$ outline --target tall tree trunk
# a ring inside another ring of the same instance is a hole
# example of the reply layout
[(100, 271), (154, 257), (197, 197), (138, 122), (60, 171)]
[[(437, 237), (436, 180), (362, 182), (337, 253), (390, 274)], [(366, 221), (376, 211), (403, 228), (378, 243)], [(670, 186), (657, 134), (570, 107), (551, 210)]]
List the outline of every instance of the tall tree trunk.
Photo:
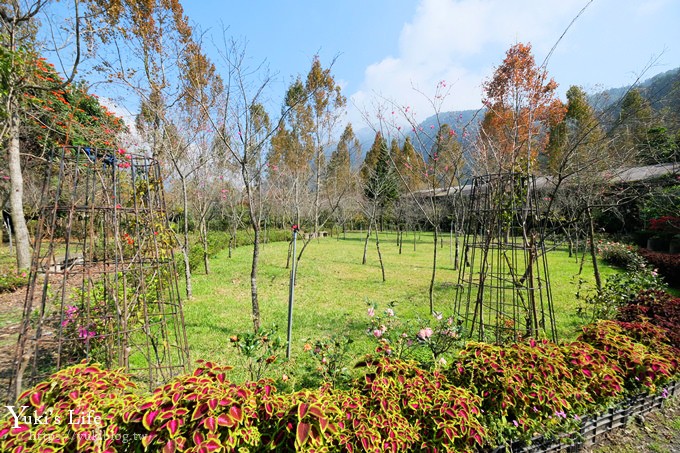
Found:
[(371, 227), (372, 223), (369, 223), (369, 224), (364, 244), (362, 263), (364, 265), (365, 265), (367, 260), (367, 252), (368, 242), (370, 238), (371, 231)]
[(379, 235), (377, 225), (376, 226), (375, 231), (376, 243), (376, 247), (380, 265), (382, 274), (382, 281), (384, 282), (386, 281), (384, 264), (383, 261), (381, 253), (379, 239)]
[(594, 221), (592, 215), (591, 209), (589, 206), (586, 211), (589, 225), (590, 247), (590, 252), (593, 266), (593, 270), (597, 288), (598, 292), (602, 290), (602, 283), (598, 265), (595, 241)]
[(432, 272), (430, 284), (429, 289), (429, 295), (430, 313), (433, 314), (434, 312), (434, 287), (436, 275), (437, 256), (438, 236), (438, 232), (439, 228), (437, 224), (434, 229), (433, 250), (433, 257)]
[(318, 238), (319, 227), (320, 207), (320, 199), (321, 163), (321, 159), (322, 147), (318, 146), (316, 160), (316, 185), (315, 189), (314, 210), (314, 235)]
[(460, 248), (458, 230), (456, 230), (454, 239), (455, 243), (454, 267), (454, 270), (458, 270), (459, 266), (460, 256)]
[(183, 227), (183, 245), (182, 250), (184, 258), (185, 270), (186, 296), (190, 299), (192, 296), (192, 291), (191, 272), (189, 258), (189, 242), (188, 209), (188, 196), (187, 194), (186, 179), (180, 175), (182, 189), (184, 218)]
[(24, 214), (23, 205), (23, 179), (20, 158), (20, 121), (16, 106), (12, 106), (9, 118), (9, 128), (8, 133), (9, 137), (7, 150), (8, 154), (8, 162), (10, 181), (10, 202), (12, 225), (15, 239), (17, 259), (17, 269), (20, 270), (30, 268), (31, 255), (29, 234)]
[(207, 234), (208, 234), (206, 222), (204, 216), (201, 220), (201, 232), (203, 249), (204, 269), (207, 276), (210, 272), (208, 243)]
[[(255, 194), (253, 192), (254, 188), (251, 185), (249, 171), (245, 159), (241, 164), (241, 170), (243, 181), (246, 182), (245, 187), (248, 204), (248, 211), (251, 224), (254, 234), (253, 252), (252, 256), (251, 273), (251, 303), (252, 313), (251, 313), (254, 331), (256, 333), (260, 330), (261, 323), (258, 295), (257, 280), (258, 276), (260, 231), (261, 225), (260, 215), (261, 211), (256, 212), (256, 206), (257, 202)], [(256, 190), (260, 190), (259, 184)]]
[(251, 292), (252, 312), (252, 316), (254, 331), (257, 332), (260, 328), (260, 314), (258, 298), (257, 281), (259, 258), (259, 246), (260, 228), (257, 222), (253, 222), (254, 232), (254, 239), (252, 260), (251, 273)]

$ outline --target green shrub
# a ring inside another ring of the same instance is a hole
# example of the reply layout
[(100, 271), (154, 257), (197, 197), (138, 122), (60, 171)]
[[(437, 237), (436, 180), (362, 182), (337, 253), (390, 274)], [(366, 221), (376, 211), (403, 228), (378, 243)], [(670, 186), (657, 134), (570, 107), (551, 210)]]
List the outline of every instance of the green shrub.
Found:
[[(207, 237), (209, 258), (213, 258), (223, 250), (228, 249), (230, 242), (234, 248), (244, 246), (252, 245), (254, 239), (252, 231), (248, 230), (239, 230), (233, 238), (228, 232), (222, 231), (209, 231)], [(194, 235), (190, 241), (189, 256), (189, 264), (192, 272), (203, 268), (204, 256), (203, 245), (198, 235)], [(288, 230), (267, 230), (266, 238), (262, 230), (261, 242), (273, 242), (290, 241), (292, 238), (292, 233)], [(184, 269), (183, 256), (179, 253), (176, 258), (178, 270), (181, 274)]]
[(593, 306), (595, 319), (610, 319), (614, 318), (619, 308), (624, 306), (633, 302), (640, 292), (647, 290), (661, 290), (666, 288), (662, 280), (656, 271), (651, 269), (644, 263), (640, 268), (609, 276), (605, 282), (601, 290), (587, 297), (585, 301)]

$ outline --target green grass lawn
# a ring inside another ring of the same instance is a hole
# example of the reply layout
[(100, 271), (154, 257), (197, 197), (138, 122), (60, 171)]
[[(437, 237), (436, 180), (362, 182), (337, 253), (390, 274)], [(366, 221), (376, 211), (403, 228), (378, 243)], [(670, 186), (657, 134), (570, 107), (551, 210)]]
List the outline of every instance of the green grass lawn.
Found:
[[(367, 302), (377, 303), (381, 312), (391, 302), (395, 303), (395, 311), (400, 318), (430, 319), (428, 294), (432, 255), (432, 236), (426, 233), (417, 235), (415, 252), (412, 235), (405, 236), (403, 251), (399, 256), (395, 233), (382, 233), (381, 248), (386, 269), (386, 282), (381, 282), (381, 273), (374, 241), (370, 243), (367, 264), (362, 266), (363, 239), (360, 233), (352, 233), (346, 239), (326, 238), (312, 241), (299, 264), (295, 294), (292, 351), (293, 363), (276, 369), (272, 376), (293, 373), (310, 362), (303, 348), (306, 342), (333, 336), (350, 336), (356, 341), (351, 345), (354, 359), (372, 351), (375, 344), (365, 332), (368, 327)], [(185, 319), (192, 360), (207, 359), (235, 366), (233, 380), (244, 379), (245, 375), (238, 365), (239, 360), (229, 340), (230, 335), (251, 331), (250, 270), (252, 247), (237, 248), (229, 260), (226, 250), (211, 260), (211, 275), (195, 274), (193, 280), (194, 298), (185, 304)], [(288, 243), (280, 242), (263, 245), (258, 286), (262, 323), (264, 328), (276, 324), (283, 340), (286, 334), (289, 279), (289, 270), (285, 269)], [(576, 298), (579, 264), (575, 258), (569, 258), (566, 251), (559, 249), (549, 253), (550, 273), (559, 338), (566, 340), (575, 338), (584, 319), (577, 315), (577, 308), (584, 304)], [(448, 315), (453, 314), (455, 290), (458, 274), (452, 267), (447, 236), (440, 251), (435, 294), (435, 310)], [(592, 266), (587, 258), (581, 278), (586, 279), (585, 288), (593, 288)], [(604, 277), (616, 271), (603, 265), (601, 269)]]

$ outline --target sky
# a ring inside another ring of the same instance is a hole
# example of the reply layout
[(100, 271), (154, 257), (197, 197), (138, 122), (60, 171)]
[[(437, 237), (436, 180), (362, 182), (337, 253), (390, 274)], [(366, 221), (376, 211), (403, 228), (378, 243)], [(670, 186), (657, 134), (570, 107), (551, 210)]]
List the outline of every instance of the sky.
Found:
[[(508, 48), (518, 42), (531, 43), (536, 61), (540, 65), (555, 45), (555, 49), (547, 63), (547, 70), (559, 85), (562, 99), (570, 85), (578, 85), (591, 92), (627, 85), (680, 66), (680, 0), (249, 0), (182, 0), (185, 12), (208, 44), (221, 41), (223, 34), (245, 42), (248, 58), (255, 63), (265, 62), (277, 76), (271, 88), (272, 110), (279, 111), (284, 92), (297, 75), (304, 77), (309, 70), (314, 56), (318, 55), (324, 68), (333, 63), (332, 72), (348, 100), (347, 119), (360, 128), (364, 126), (360, 112), (375, 112), (375, 104), (391, 103), (410, 108), (421, 121), (433, 114), (432, 101), (438, 81), (445, 81), (450, 91), (440, 107), (442, 111), (473, 109), (481, 107), (482, 84), (502, 61)], [(220, 60), (217, 50), (209, 51), (214, 60)]]
[[(451, 89), (441, 110), (475, 109), (481, 106), (482, 84), (502, 61), (507, 49), (517, 42), (531, 43), (537, 63), (542, 63), (552, 48), (558, 44), (547, 64), (548, 73), (559, 83), (562, 97), (570, 85), (580, 85), (588, 91), (624, 86), (680, 65), (680, 0), (476, 0), (275, 0), (187, 0), (182, 3), (189, 18), (206, 33), (220, 36), (224, 27), (230, 36), (247, 42), (247, 54), (255, 61), (267, 61), (271, 70), (278, 74), (280, 97), (295, 76), (307, 74), (314, 54), (318, 54), (324, 67), (336, 59), (331, 70), (350, 103), (349, 120), (360, 122), (356, 107), (370, 112), (377, 99), (410, 106), (423, 119), (434, 113), (428, 99), (432, 99), (438, 82), (444, 80)], [(568, 26), (585, 6), (584, 11), (567, 31)]]

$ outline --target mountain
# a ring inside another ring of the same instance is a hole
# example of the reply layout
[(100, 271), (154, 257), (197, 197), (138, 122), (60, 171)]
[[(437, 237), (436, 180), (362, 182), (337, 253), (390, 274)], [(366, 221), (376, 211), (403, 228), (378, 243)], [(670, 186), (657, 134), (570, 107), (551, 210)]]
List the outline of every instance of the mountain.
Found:
[(676, 112), (680, 112), (680, 67), (656, 75), (637, 84), (609, 89), (605, 90), (589, 95), (589, 102), (598, 109), (603, 111), (611, 108), (613, 117), (618, 116), (618, 108), (616, 104), (623, 98), (630, 89), (637, 88), (643, 96), (647, 99), (654, 110), (658, 112), (666, 108)]
[[(435, 136), (440, 124), (447, 124), (453, 128), (457, 135), (462, 140), (464, 128), (470, 136), (474, 136), (484, 115), (484, 109), (470, 110), (444, 112), (427, 118), (418, 127), (420, 140), (415, 139), (416, 132), (410, 131), (411, 140), (422, 153), (428, 152), (433, 145)], [(680, 117), (680, 67), (656, 75), (641, 82), (636, 86), (657, 112), (665, 109)], [(618, 117), (618, 109), (617, 104), (631, 88), (631, 86), (624, 86), (605, 90), (589, 95), (589, 102), (597, 109), (602, 111), (609, 110), (609, 117)], [(355, 132), (361, 144), (363, 154), (371, 147), (375, 137), (375, 130), (365, 127)]]

